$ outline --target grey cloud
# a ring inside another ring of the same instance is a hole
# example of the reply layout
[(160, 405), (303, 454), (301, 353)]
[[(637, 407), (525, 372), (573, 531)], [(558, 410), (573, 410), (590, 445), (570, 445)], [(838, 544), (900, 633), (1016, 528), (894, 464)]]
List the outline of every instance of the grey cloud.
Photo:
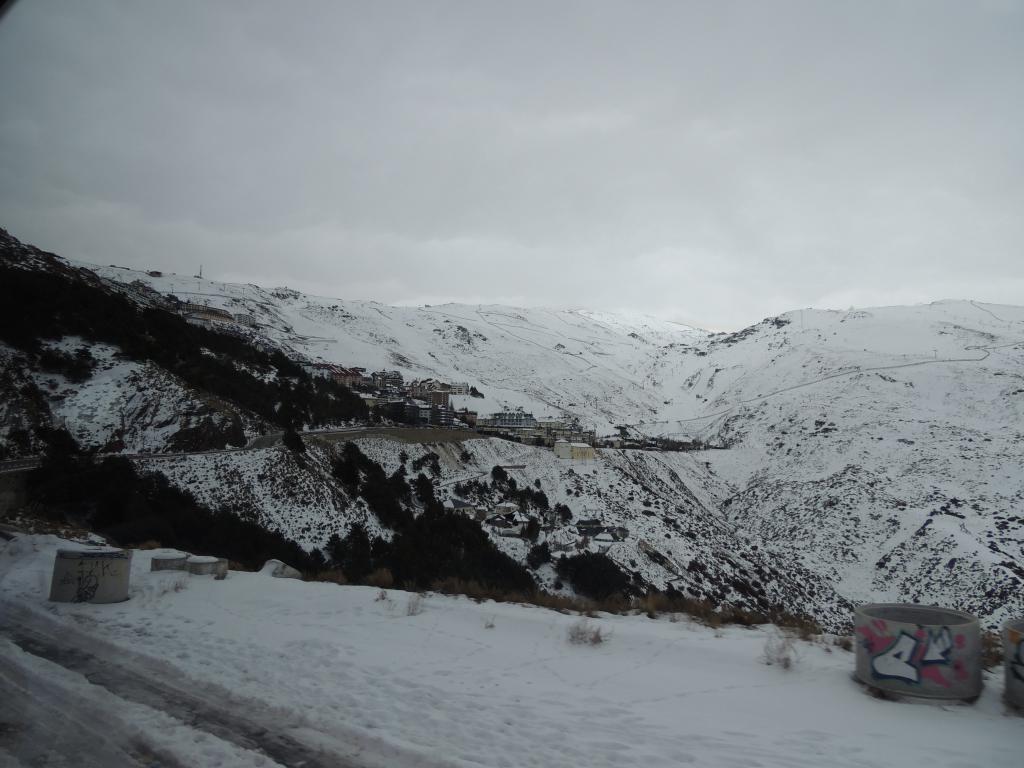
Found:
[(460, 300), (638, 309), (718, 327), (734, 327), (798, 306), (926, 300), (956, 296), (1024, 304), (1022, 157), (1024, 7), (1014, 3), (469, 3), (134, 3), (19, 2), (0, 22), (0, 223), (18, 236), (71, 257), (188, 272), (202, 262), (208, 274), (391, 302)]

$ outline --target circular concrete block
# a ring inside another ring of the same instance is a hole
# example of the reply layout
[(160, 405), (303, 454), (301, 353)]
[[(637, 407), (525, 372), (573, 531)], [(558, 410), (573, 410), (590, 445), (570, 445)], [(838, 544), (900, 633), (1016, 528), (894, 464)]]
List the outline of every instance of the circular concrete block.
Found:
[(170, 570), (185, 571), (188, 558), (188, 554), (178, 553), (163, 553), (153, 555), (151, 562), (151, 571), (161, 571)]
[(1005, 622), (1003, 629), (1005, 681), (1005, 698), (1008, 703), (1024, 711), (1024, 618)]
[(939, 699), (964, 700), (976, 698), (981, 692), (982, 680), (980, 629), (978, 619), (967, 613), (939, 607), (907, 604), (870, 604), (859, 607), (855, 612), (856, 660), (856, 676), (865, 684), (884, 691), (910, 696)]
[(195, 575), (214, 575), (217, 580), (222, 580), (227, 576), (228, 568), (228, 563), (227, 559), (210, 556), (197, 556), (193, 555), (188, 557), (186, 565), (189, 573)]
[(49, 600), (57, 602), (113, 603), (128, 600), (132, 551), (112, 548), (97, 547), (79, 550), (58, 549), (55, 559)]

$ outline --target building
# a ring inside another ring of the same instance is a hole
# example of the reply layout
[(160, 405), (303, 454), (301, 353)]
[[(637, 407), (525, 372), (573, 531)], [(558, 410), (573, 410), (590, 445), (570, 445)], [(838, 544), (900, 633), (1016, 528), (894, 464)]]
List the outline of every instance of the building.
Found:
[(452, 426), (454, 419), (454, 411), (447, 405), (431, 405), (429, 422), (433, 425), (447, 428)]
[(513, 411), (505, 411), (491, 414), (490, 416), (478, 420), (477, 425), (501, 429), (528, 429), (536, 427), (537, 422), (532, 413), (524, 412), (521, 407)]
[(576, 526), (577, 531), (580, 536), (584, 536), (593, 537), (605, 531), (605, 526), (597, 519), (586, 519), (577, 521)]
[(381, 389), (393, 389), (400, 390), (403, 386), (404, 380), (402, 374), (398, 371), (388, 371), (382, 370), (373, 373), (372, 376), (373, 385)]
[(463, 407), (461, 410), (455, 412), (455, 417), (457, 418), (465, 424), (471, 427), (475, 427), (477, 425), (478, 417), (478, 413), (474, 411), (471, 411)]
[(537, 424), (538, 428), (551, 432), (564, 431), (570, 427), (562, 420), (547, 418), (542, 419), (538, 419)]
[(471, 395), (471, 388), (468, 382), (457, 382), (449, 385), (451, 395)]
[(300, 365), (306, 373), (312, 377), (332, 378), (335, 366), (322, 362), (305, 362)]
[(234, 319), (238, 324), (250, 327), (257, 327), (256, 317), (251, 314), (245, 313), (237, 313), (233, 315)]
[(594, 449), (590, 444), (579, 442), (570, 442), (563, 440), (557, 440), (554, 444), (553, 449), (556, 457), (561, 459), (580, 460), (592, 460), (596, 458), (596, 454)]
[(408, 424), (430, 423), (430, 406), (423, 401), (411, 399), (404, 400), (404, 416), (403, 421)]
[(429, 378), (421, 380), (415, 380), (408, 385), (407, 390), (409, 396), (416, 398), (421, 398), (425, 399), (430, 393), (444, 389), (447, 391), (447, 386), (434, 379)]
[(187, 302), (182, 307), (182, 313), (186, 316), (186, 320), (189, 316), (211, 321), (215, 323), (235, 323), (235, 318), (231, 313), (225, 310), (202, 304)]
[(448, 510), (463, 515), (472, 519), (477, 519), (477, 506), (464, 500), (455, 498), (444, 501), (444, 507)]
[(519, 503), (512, 501), (504, 501), (495, 505), (494, 510), (495, 515), (505, 516), (506, 515), (517, 515), (520, 510)]
[(354, 368), (348, 368), (340, 366), (336, 366), (333, 375), (334, 380), (338, 383), (351, 388), (362, 384), (363, 374), (362, 369)]
[(402, 398), (398, 398), (378, 397), (376, 409), (379, 415), (397, 422), (406, 422), (406, 401)]
[(432, 405), (448, 407), (450, 403), (450, 396), (448, 392), (443, 390), (434, 390), (427, 393), (423, 398)]

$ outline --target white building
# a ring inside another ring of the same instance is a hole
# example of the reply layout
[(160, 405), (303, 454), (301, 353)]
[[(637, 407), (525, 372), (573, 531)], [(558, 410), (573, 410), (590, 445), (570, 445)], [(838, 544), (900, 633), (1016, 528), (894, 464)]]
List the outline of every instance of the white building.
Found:
[(575, 460), (592, 460), (596, 458), (596, 454), (594, 448), (586, 443), (570, 442), (563, 440), (559, 440), (554, 443), (554, 453), (557, 458)]

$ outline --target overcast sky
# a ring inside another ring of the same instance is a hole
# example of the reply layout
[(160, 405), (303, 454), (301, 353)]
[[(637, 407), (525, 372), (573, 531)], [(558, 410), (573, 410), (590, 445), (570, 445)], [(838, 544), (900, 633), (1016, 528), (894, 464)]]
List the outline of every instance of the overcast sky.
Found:
[(734, 328), (794, 308), (864, 306), (961, 297), (1024, 305), (1024, 2), (720, 2), (438, 2), (141, 2), (20, 0), (0, 19), (0, 224), (21, 239), (79, 260), (207, 275), (340, 297), (409, 304), (455, 301), (638, 310), (714, 328)]

